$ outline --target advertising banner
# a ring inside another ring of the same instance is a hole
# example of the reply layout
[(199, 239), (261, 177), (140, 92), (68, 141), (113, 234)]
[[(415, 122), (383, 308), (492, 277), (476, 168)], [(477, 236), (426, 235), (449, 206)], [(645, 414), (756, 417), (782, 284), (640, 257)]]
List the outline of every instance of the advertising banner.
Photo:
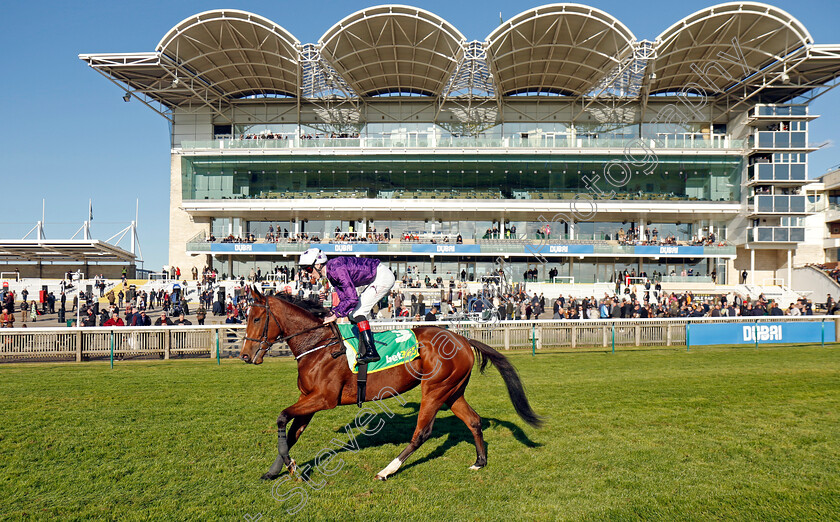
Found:
[(686, 337), (690, 346), (717, 345), (748, 345), (774, 343), (818, 343), (824, 340), (833, 342), (835, 338), (835, 324), (832, 319), (824, 322), (819, 321), (739, 323), (694, 323), (686, 325)]

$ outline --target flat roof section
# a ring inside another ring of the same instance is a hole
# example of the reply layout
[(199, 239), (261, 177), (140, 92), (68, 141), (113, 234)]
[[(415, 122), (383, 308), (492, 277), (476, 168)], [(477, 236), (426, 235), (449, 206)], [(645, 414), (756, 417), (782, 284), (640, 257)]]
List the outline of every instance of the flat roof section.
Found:
[(0, 239), (0, 261), (100, 263), (108, 262), (135, 263), (137, 259), (136, 255), (121, 248), (99, 240), (92, 239), (50, 240), (46, 239), (16, 240)]

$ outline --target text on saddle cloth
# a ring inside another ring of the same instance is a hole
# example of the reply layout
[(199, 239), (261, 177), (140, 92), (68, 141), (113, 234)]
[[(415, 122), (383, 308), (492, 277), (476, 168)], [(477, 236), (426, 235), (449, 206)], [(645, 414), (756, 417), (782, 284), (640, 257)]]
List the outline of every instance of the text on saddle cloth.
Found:
[[(373, 333), (377, 351), (381, 356), (380, 361), (368, 363), (368, 373), (373, 373), (404, 364), (419, 357), (417, 339), (412, 329), (400, 329)], [(346, 324), (339, 324), (338, 326), (345, 345), (348, 365), (353, 373), (357, 373), (356, 362), (359, 348), (358, 331), (354, 325)]]

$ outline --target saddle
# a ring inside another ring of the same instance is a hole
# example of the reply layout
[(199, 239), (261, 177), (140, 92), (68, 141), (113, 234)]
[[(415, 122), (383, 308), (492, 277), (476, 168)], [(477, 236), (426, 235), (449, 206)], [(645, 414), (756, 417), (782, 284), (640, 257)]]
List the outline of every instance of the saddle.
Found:
[(381, 356), (380, 361), (369, 363), (357, 363), (356, 359), (359, 352), (358, 330), (351, 324), (335, 325), (345, 348), (332, 353), (332, 358), (337, 358), (342, 355), (346, 355), (349, 368), (352, 372), (357, 374), (357, 405), (361, 407), (365, 397), (366, 390), (367, 374), (385, 370), (406, 363), (419, 357), (417, 341), (413, 330), (405, 329), (384, 331), (375, 333), (374, 338), (377, 350)]

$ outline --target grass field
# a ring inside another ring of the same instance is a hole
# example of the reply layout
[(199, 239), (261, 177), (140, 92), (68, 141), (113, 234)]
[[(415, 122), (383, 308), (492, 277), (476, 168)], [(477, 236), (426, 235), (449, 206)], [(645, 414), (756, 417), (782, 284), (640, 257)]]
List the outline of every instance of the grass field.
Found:
[[(259, 368), (228, 359), (219, 367), (211, 359), (120, 363), (111, 371), (107, 363), (9, 364), (0, 366), (0, 463), (0, 518), (237, 520), (334, 519), (415, 520), (705, 520), (840, 519), (840, 347), (786, 347), (614, 353), (512, 355), (536, 411), (548, 419), (543, 429), (532, 429), (516, 418), (496, 369), (474, 374), (466, 397), (483, 418), (489, 465), (481, 471), (468, 471), (475, 458), (472, 438), (464, 425), (448, 411), (440, 412), (431, 439), (386, 483), (372, 478), (403, 449), (413, 430), (420, 391), (409, 392), (406, 407), (391, 401), (395, 416), (379, 415), (386, 427), (374, 436), (357, 435), (359, 451), (341, 451), (329, 467), (344, 466), (329, 478), (312, 472), (313, 487), (281, 478), (273, 484), (258, 480), (276, 455), (275, 416), (297, 398), (295, 364), (289, 359), (271, 359)], [(353, 422), (357, 407), (345, 407), (318, 414), (292, 455), (299, 464), (313, 464), (316, 454), (334, 439), (349, 441), (344, 426)], [(287, 514), (301, 499), (297, 491), (308, 491), (305, 503), (294, 516)]]

